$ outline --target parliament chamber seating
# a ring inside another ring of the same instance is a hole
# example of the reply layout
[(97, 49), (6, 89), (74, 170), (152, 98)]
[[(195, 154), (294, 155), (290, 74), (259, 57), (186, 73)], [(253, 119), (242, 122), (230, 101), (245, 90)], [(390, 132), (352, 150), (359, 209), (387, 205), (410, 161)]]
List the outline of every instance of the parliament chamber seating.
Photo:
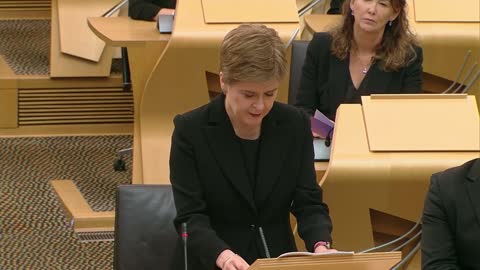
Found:
[[(4, 72), (5, 62), (0, 59), (0, 113), (0, 127), (2, 134), (12, 134), (25, 131), (25, 134), (33, 134), (41, 126), (45, 127), (41, 132), (62, 133), (68, 130), (74, 133), (79, 133), (83, 130), (76, 127), (75, 123), (70, 123), (66, 128), (58, 129), (61, 124), (51, 124), (53, 120), (41, 118), (32, 125), (22, 126), (28, 120), (22, 120), (26, 114), (17, 114), (18, 106), (11, 106), (12, 102), (17, 102), (17, 97), (22, 98), (24, 102), (18, 105), (26, 105), (29, 98), (35, 98), (31, 89), (40, 89), (48, 83), (54, 83), (54, 86), (47, 85), (50, 95), (54, 96), (60, 92), (75, 87), (83, 91), (87, 88), (100, 88), (114, 92), (118, 99), (106, 98), (109, 102), (119, 105), (113, 110), (122, 110), (121, 115), (115, 121), (124, 121), (125, 125), (112, 124), (116, 127), (115, 132), (132, 133), (133, 113), (132, 115), (133, 102), (138, 103), (135, 112), (138, 121), (141, 110), (145, 113), (151, 113), (157, 105), (153, 99), (147, 100), (148, 108), (139, 108), (143, 89), (133, 89), (134, 94), (122, 91), (121, 76), (114, 74), (109, 77), (88, 79), (64, 76), (65, 72), (71, 72), (70, 68), (62, 69), (62, 67), (69, 66), (74, 57), (59, 55), (59, 37), (58, 16), (49, 8), (57, 8), (59, 0), (45, 1), (39, 0), (37, 7), (42, 10), (42, 14), (52, 15), (52, 32), (58, 36), (52, 38), (52, 42), (58, 42), (52, 45), (55, 49), (53, 56), (58, 58), (52, 62), (56, 65), (54, 69), (54, 74), (60, 73), (59, 79), (51, 79), (46, 77), (41, 79), (35, 78), (22, 81), (17, 79), (11, 71)], [(138, 255), (143, 257), (146, 269), (151, 266), (150, 261), (169, 256), (150, 252), (158, 247), (165, 246), (170, 247), (165, 254), (174, 249), (170, 248), (176, 244), (174, 237), (175, 233), (171, 221), (175, 213), (170, 188), (165, 186), (149, 185), (134, 185), (119, 188), (118, 192), (115, 225), (116, 234), (115, 253), (115, 269), (137, 269), (141, 267), (127, 268), (132, 266), (131, 262), (135, 262), (140, 266), (139, 257), (133, 258)], [(129, 41), (121, 40), (116, 42), (118, 47), (129, 45), (134, 66), (144, 66), (140, 69), (132, 70), (133, 85), (148, 86), (150, 97), (159, 97), (158, 90), (175, 91), (171, 83), (166, 87), (161, 82), (161, 78), (155, 78), (155, 74), (159, 74), (161, 70), (170, 69), (173, 74), (174, 70), (169, 65), (176, 62), (175, 57), (182, 53), (181, 46), (186, 46), (181, 37), (171, 44), (171, 51), (164, 54), (164, 59), (170, 62), (160, 63), (163, 52), (170, 40), (170, 35), (159, 37), (158, 33), (151, 31), (152, 34), (156, 34), (158, 40), (154, 41), (150, 40), (143, 43), (134, 37)], [(291, 52), (292, 56), (290, 70), (291, 75), (288, 87), (288, 99), (283, 95), (282, 100), (292, 104), (295, 96), (295, 90), (298, 85), (301, 74), (301, 67), (303, 62), (308, 41), (294, 41)], [(146, 118), (142, 143), (153, 143), (158, 133), (164, 138), (169, 138), (169, 132), (159, 133), (159, 129), (164, 128), (168, 131), (172, 129), (170, 120), (171, 113), (167, 113), (162, 110), (161, 123), (169, 123), (156, 126), (154, 131), (152, 124), (157, 123), (159, 113), (155, 112)], [(139, 141), (135, 146), (135, 151), (139, 151), (144, 147), (144, 154), (137, 152), (137, 161), (148, 164), (147, 178), (155, 182), (156, 176), (155, 172), (158, 168), (156, 164), (158, 158), (151, 155), (142, 156), (148, 151), (158, 153), (158, 149), (168, 149), (168, 144), (156, 145), (155, 149), (149, 150), (149, 146), (141, 145)], [(412, 219), (399, 218), (374, 209), (368, 213), (372, 220), (379, 220), (402, 224), (402, 229), (412, 225)], [(373, 240), (376, 244), (390, 240), (389, 236), (397, 236), (401, 234), (401, 229), (392, 234), (389, 228), (372, 227)], [(202, 80), (204, 72), (216, 72), (216, 65), (211, 62), (196, 65), (202, 67)], [(328, 165), (317, 163), (317, 179), (319, 183)], [(141, 228), (140, 224), (158, 224), (156, 228), (163, 226), (168, 229), (161, 232), (154, 230), (148, 225)], [(183, 23), (184, 33), (189, 33), (194, 27), (184, 18)], [(203, 103), (209, 98), (204, 90), (201, 94), (195, 93), (193, 98), (200, 97)], [(427, 55), (431, 59), (442, 54), (432, 48)], [(205, 57), (214, 58), (215, 49), (212, 45)], [(445, 89), (445, 84), (439, 84), (432, 88), (436, 92)], [(163, 204), (165, 212), (157, 211), (152, 214), (147, 212), (159, 207)], [(0, 16), (5, 13), (6, 3), (1, 2), (0, 7)], [(13, 118), (3, 119), (4, 112), (16, 117), (20, 115), (21, 119)], [(137, 168), (139, 175), (137, 183), (142, 183), (143, 170)], [(192, 104), (198, 104), (198, 101), (189, 101), (187, 105), (181, 107), (181, 111)], [(162, 237), (163, 233), (168, 236), (166, 242), (159, 241), (157, 237)], [(170, 101), (163, 101), (168, 109), (175, 105)], [(212, 40), (204, 40), (200, 42), (198, 47), (204, 46)], [(99, 121), (91, 117), (86, 126)], [(158, 215), (163, 213), (167, 215), (166, 219), (162, 221)], [(151, 27), (154, 23), (141, 22), (143, 26)], [(430, 62), (427, 67), (435, 67), (440, 65)], [(138, 243), (144, 246), (137, 247), (133, 243), (139, 239)], [(192, 55), (205, 48), (196, 48)], [(113, 227), (113, 218), (110, 214), (109, 219)], [(61, 58), (66, 64), (58, 65)], [(290, 29), (283, 29), (283, 33), (290, 32)], [(90, 69), (82, 67), (81, 70), (86, 72)], [(107, 48), (107, 54), (115, 54)], [(152, 73), (157, 65), (158, 73)], [(95, 99), (96, 95), (88, 95), (91, 99)], [(99, 133), (99, 129), (94, 130), (90, 133)], [(167, 178), (163, 177), (161, 183), (166, 182)], [(101, 63), (110, 62), (102, 58)], [(31, 1), (18, 1), (24, 4)], [(437, 79), (426, 74), (427, 78)], [(213, 41), (219, 38), (211, 36)], [(99, 113), (100, 117), (108, 114)], [(439, 166), (432, 166), (437, 171)], [(185, 3), (192, 0), (181, 0)], [(124, 23), (124, 20), (118, 20), (119, 23)], [(196, 80), (201, 76), (194, 75)], [(35, 6), (30, 11), (35, 12)], [(65, 118), (59, 123), (65, 123)], [(458, 162), (464, 159), (462, 155)], [(102, 105), (95, 105), (96, 109)], [(115, 20), (124, 18), (111, 18)], [(165, 196), (158, 195), (163, 192)], [(134, 136), (140, 136), (139, 132)], [(171, 94), (167, 96), (178, 96)], [(298, 246), (302, 244), (297, 241)], [(455, 62), (455, 67), (459, 66)], [(175, 111), (180, 110), (175, 107)], [(287, 37), (284, 33), (283, 38)], [(389, 239), (380, 239), (384, 237)]]
[(176, 245), (180, 243), (178, 235), (174, 228), (173, 221), (176, 214), (171, 185), (121, 185), (117, 189), (115, 220), (114, 270), (136, 270), (141, 269), (145, 270), (164, 269), (161, 267), (169, 265), (173, 257)]

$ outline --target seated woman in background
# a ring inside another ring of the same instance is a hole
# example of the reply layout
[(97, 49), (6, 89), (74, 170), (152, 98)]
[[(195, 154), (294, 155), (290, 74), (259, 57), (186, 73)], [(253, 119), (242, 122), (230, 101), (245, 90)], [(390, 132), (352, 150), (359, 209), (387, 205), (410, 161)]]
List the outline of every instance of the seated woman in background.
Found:
[(379, 94), (420, 93), (422, 86), (422, 51), (410, 30), (406, 13), (406, 0), (345, 0), (343, 7), (344, 12), (342, 24), (329, 33), (316, 33), (309, 45), (302, 73), (302, 77), (296, 99), (295, 105), (304, 109), (307, 113), (312, 114), (317, 109), (334, 121), (337, 107), (342, 103), (360, 103), (362, 95)]
[(156, 21), (159, 15), (173, 15), (175, 10), (176, 0), (129, 0), (129, 17), (137, 20)]
[(430, 187), (425, 200), (422, 222), (422, 240), (421, 244), (422, 256), (422, 269), (431, 270), (480, 269), (480, 157), (457, 167), (432, 175)]
[[(276, 257), (283, 253), (297, 250), (288, 214), (293, 213), (297, 219), (299, 234), (305, 242), (307, 249), (312, 252), (323, 252), (329, 249), (332, 227), (327, 205), (322, 202), (322, 191), (316, 182), (313, 158), (313, 146), (308, 117), (297, 108), (275, 101), (279, 85), (287, 71), (284, 45), (275, 30), (261, 25), (242, 25), (226, 34), (220, 49), (220, 82), (223, 92), (208, 104), (175, 117), (170, 156), (170, 176), (177, 212), (175, 224), (178, 229), (183, 222), (188, 224), (188, 249), (189, 269), (203, 269), (244, 270), (258, 258)], [(175, 269), (183, 269), (181, 256), (175, 259)], [(177, 254), (182, 254), (180, 245)]]

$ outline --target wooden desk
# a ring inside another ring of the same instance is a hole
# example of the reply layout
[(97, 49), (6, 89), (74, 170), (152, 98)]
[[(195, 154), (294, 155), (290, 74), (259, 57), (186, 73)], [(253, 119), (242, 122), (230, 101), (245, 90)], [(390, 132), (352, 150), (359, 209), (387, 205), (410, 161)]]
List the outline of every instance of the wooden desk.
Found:
[[(57, 11), (59, 23), (60, 51), (63, 53), (95, 62), (99, 62), (100, 58), (104, 52), (105, 47), (105, 43), (96, 36), (92, 32), (88, 27), (86, 23), (86, 17), (93, 17), (100, 16), (106, 12), (119, 2), (116, 0), (103, 0), (99, 1), (95, 0), (57, 0)], [(118, 12), (117, 12), (111, 16), (117, 16)]]
[[(69, 24), (68, 18), (63, 18), (67, 21), (61, 21), (59, 15), (59, 0), (52, 0), (51, 21), (51, 38), (50, 61), (50, 75), (52, 78), (69, 77), (107, 77), (110, 75), (113, 52), (113, 48), (109, 47), (106, 47), (97, 62), (88, 60), (64, 53), (61, 50), (61, 24)], [(94, 5), (89, 5), (87, 10), (89, 14), (95, 14), (98, 12), (98, 8)], [(73, 41), (77, 39), (69, 39)], [(75, 8), (70, 6), (69, 8)]]
[(137, 20), (133, 20), (127, 17), (112, 17), (108, 18), (98, 17), (88, 18), (88, 24), (91, 30), (100, 38), (111, 46), (120, 47), (145, 47), (148, 43), (165, 42), (169, 42), (171, 35), (169, 34), (160, 34), (156, 28), (156, 23), (154, 22)]
[[(394, 152), (370, 152), (363, 111), (361, 105), (355, 104), (341, 104), (337, 112), (335, 131), (333, 138), (331, 156), (327, 170), (320, 184), (324, 190), (324, 198), (329, 207), (334, 226), (333, 237), (336, 248), (342, 250), (351, 250), (360, 251), (371, 247), (380, 241), (373, 236), (381, 228), (383, 234), (400, 235), (410, 228), (421, 216), (425, 195), (429, 185), (429, 179), (432, 173), (441, 171), (451, 167), (457, 166), (469, 160), (480, 156), (480, 152), (460, 152), (456, 151), (446, 152)], [(376, 212), (389, 219), (383, 220), (375, 220)], [(406, 230), (398, 229), (399, 225), (407, 224)], [(419, 256), (415, 258), (418, 265)]]
[(328, 162), (315, 162), (315, 168), (317, 180), (318, 184), (319, 183), (323, 177), (326, 171), (328, 166)]
[(129, 58), (132, 83), (132, 87), (134, 94), (134, 132), (133, 155), (133, 170), (132, 183), (143, 183), (142, 178), (142, 164), (140, 122), (141, 101), (143, 96), (146, 83), (166, 46), (171, 36), (170, 34), (160, 34), (156, 28), (155, 22), (133, 20), (127, 17), (118, 17), (104, 18), (100, 17), (98, 18), (88, 18), (88, 24), (92, 31), (110, 46), (127, 47)]

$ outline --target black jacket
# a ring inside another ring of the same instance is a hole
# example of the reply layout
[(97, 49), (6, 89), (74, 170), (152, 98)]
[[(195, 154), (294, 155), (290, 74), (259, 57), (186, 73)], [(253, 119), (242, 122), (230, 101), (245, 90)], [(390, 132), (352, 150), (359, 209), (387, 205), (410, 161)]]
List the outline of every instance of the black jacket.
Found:
[(327, 14), (341, 14), (342, 12), (342, 7), (344, 0), (332, 0), (330, 3), (330, 8), (327, 12)]
[[(296, 250), (295, 244), (288, 213), (292, 212), (297, 218), (300, 236), (305, 240), (307, 249), (312, 250), (317, 240), (330, 241), (331, 223), (327, 205), (322, 202), (322, 191), (316, 182), (313, 155), (312, 139), (308, 118), (299, 110), (291, 106), (276, 102), (267, 116), (263, 119), (259, 147), (257, 181), (255, 192), (251, 188), (244, 166), (241, 147), (225, 109), (223, 94), (210, 103), (187, 113), (175, 117), (170, 159), (170, 176), (178, 215), (175, 221), (176, 229), (183, 222), (187, 222), (189, 234), (188, 246), (189, 250), (190, 269), (214, 269), (216, 259), (223, 250), (230, 249), (249, 263), (266, 256), (259, 233), (259, 227), (262, 227), (270, 255), (275, 257), (283, 253)], [(181, 256), (176, 262), (181, 264)]]
[(422, 269), (433, 270), (476, 269), (480, 269), (480, 158), (470, 161), (460, 166), (432, 175), (430, 188), (426, 197), (423, 215), (422, 240)]
[[(347, 91), (349, 79), (349, 59), (341, 60), (332, 54), (330, 49), (331, 45), (331, 36), (327, 33), (316, 33), (313, 38), (308, 47), (305, 61), (302, 72), (302, 76), (299, 89), (297, 95), (295, 105), (303, 109), (310, 115), (317, 109), (334, 121), (336, 111), (339, 105), (344, 102)], [(420, 92), (422, 84), (422, 61), (423, 63), (422, 48), (416, 48), (417, 57), (413, 63), (397, 71), (391, 72), (386, 72), (381, 69), (378, 62), (374, 63), (370, 68), (363, 80), (359, 88), (363, 93), (370, 94), (387, 94), (416, 93)]]
[(132, 19), (141, 20), (151, 21), (157, 14), (162, 8), (169, 8), (174, 9), (176, 5), (176, 0), (129, 0), (129, 15)]

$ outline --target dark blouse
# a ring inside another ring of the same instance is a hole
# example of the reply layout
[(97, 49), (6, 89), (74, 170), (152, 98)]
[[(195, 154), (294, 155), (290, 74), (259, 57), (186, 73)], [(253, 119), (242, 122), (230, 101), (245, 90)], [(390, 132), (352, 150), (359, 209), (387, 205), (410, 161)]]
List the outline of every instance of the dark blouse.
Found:
[(345, 94), (344, 103), (349, 104), (361, 104), (361, 96), (366, 96), (370, 95), (369, 91), (365, 89), (365, 82), (368, 80), (369, 76), (369, 72), (365, 75), (361, 83), (360, 84), (358, 89), (354, 86), (351, 75), (350, 70), (348, 70), (347, 86), (347, 90)]
[(259, 143), (260, 139), (252, 140), (248, 140), (239, 138), (242, 150), (243, 158), (245, 167), (249, 180), (250, 185), (253, 191), (255, 191), (256, 183), (257, 162), (259, 149)]

